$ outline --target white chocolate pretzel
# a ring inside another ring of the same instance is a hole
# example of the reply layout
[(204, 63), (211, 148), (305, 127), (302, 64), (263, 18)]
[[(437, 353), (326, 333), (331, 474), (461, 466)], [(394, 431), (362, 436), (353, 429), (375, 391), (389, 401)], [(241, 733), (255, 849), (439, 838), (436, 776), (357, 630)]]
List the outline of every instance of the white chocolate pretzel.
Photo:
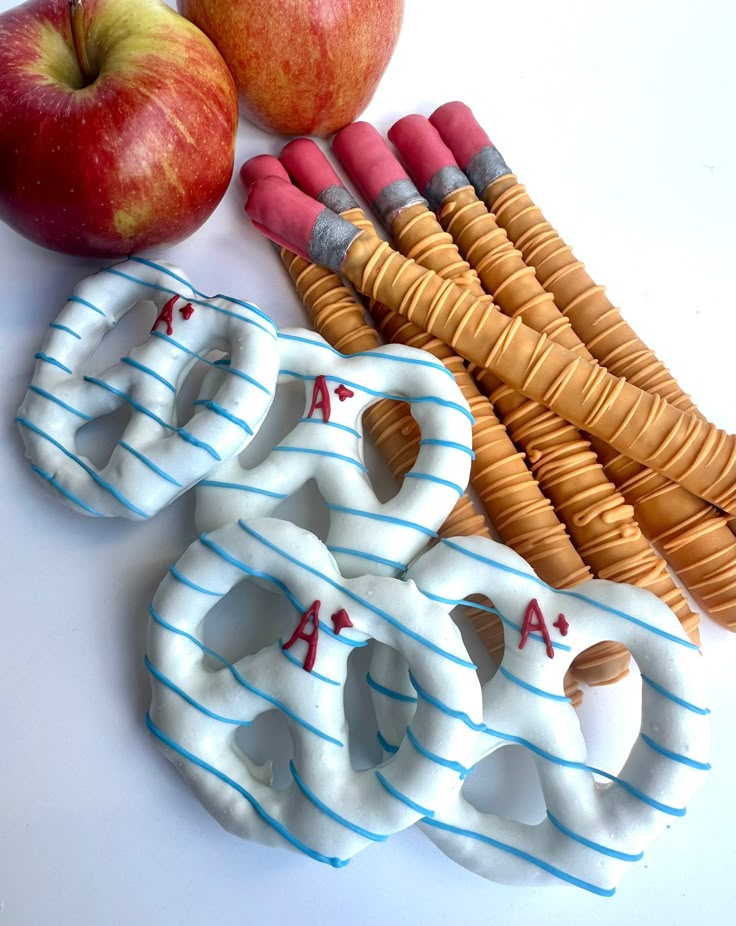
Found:
[[(303, 382), (305, 390), (305, 412), (296, 426), (260, 465), (245, 470), (237, 458), (230, 459), (196, 487), (196, 518), (198, 530), (212, 530), (238, 517), (270, 515), (278, 504), (313, 477), (329, 509), (330, 520), (327, 544), (345, 576), (366, 573), (398, 575), (433, 536), (466, 488), (472, 457), (472, 415), (452, 376), (440, 362), (423, 351), (392, 344), (350, 356), (341, 355), (316, 333), (296, 328), (279, 331), (280, 365), (279, 384)], [(383, 504), (378, 499), (363, 460), (362, 416), (366, 408), (383, 398), (405, 399), (422, 432), (419, 454), (396, 496)], [(215, 375), (204, 383), (203, 396), (218, 382)]]
[[(535, 761), (547, 809), (547, 818), (536, 826), (478, 811), (458, 792), (421, 827), (448, 856), (487, 879), (510, 884), (570, 884), (601, 895), (611, 895), (619, 878), (670, 821), (685, 814), (685, 805), (708, 771), (709, 725), (702, 659), (667, 606), (646, 590), (602, 580), (590, 580), (567, 591), (555, 591), (539, 579), (523, 559), (508, 548), (485, 538), (447, 539), (417, 560), (407, 574), (426, 595), (449, 609), (467, 602), (468, 596), (478, 593), (489, 596), (504, 625), (505, 651), (499, 669), (483, 687), (484, 718), (479, 727), (466, 717), (469, 727), (480, 732), (474, 763), (502, 746), (513, 743), (527, 748)], [(564, 674), (577, 654), (603, 639), (625, 643), (637, 663), (642, 675), (642, 716), (640, 734), (617, 776), (587, 765), (585, 743), (576, 715), (563, 690)], [(452, 710), (404, 672), (371, 679), (385, 752), (391, 754), (417, 704), (432, 703), (438, 710)], [(594, 774), (603, 775), (606, 784), (596, 784)]]
[[(181, 270), (167, 263), (133, 258), (89, 276), (76, 286), (36, 356), (34, 378), (16, 416), (35, 472), (57, 490), (61, 498), (78, 511), (93, 516), (120, 516), (137, 519), (150, 517), (249, 442), (272, 401), (278, 365), (275, 324), (255, 306), (224, 296), (208, 298), (194, 288)], [(123, 315), (142, 300), (151, 300), (156, 307), (150, 338), (132, 349), (116, 364), (94, 376), (86, 375), (89, 360), (106, 332), (117, 324)], [(212, 366), (211, 351), (230, 351), (231, 362), (215, 394), (195, 407), (190, 420), (181, 426), (176, 419), (176, 400), (180, 386), (197, 360)], [(130, 420), (105, 466), (100, 469), (76, 450), (76, 434), (83, 425), (126, 404), (131, 409)]]
[[(480, 685), (456, 627), (443, 609), (419, 593), (413, 583), (385, 577), (342, 578), (330, 553), (315, 536), (288, 522), (269, 518), (229, 524), (193, 543), (162, 582), (150, 608), (147, 662), (154, 694), (147, 726), (213, 816), (232, 833), (269, 845), (292, 848), (338, 868), (359, 850), (427, 816), (458, 787), (476, 740), (481, 711)], [(344, 708), (344, 689), (349, 654), (372, 638), (398, 650), (429, 697), (451, 706), (458, 715), (436, 710), (429, 699), (418, 706), (405, 741), (394, 756), (379, 768), (355, 771), (351, 764)], [(293, 609), (293, 634), (233, 663), (204, 643), (207, 613), (234, 587), (247, 579), (287, 597)], [(272, 789), (267, 768), (255, 766), (238, 748), (235, 731), (273, 708), (285, 714), (293, 740), (292, 782), (286, 791)]]

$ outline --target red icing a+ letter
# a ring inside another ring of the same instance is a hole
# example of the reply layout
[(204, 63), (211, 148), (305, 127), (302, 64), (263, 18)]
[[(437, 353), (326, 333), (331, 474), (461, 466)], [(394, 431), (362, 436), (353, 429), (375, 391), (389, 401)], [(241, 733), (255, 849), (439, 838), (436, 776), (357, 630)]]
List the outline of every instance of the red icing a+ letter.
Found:
[(322, 413), (322, 417), (325, 422), (329, 421), (331, 410), (331, 403), (329, 391), (324, 375), (318, 375), (315, 379), (313, 390), (311, 405), (307, 417), (311, 418), (316, 410), (320, 409)]
[(166, 325), (166, 332), (169, 336), (173, 334), (173, 308), (179, 296), (174, 295), (166, 302), (153, 325), (151, 330), (152, 332), (156, 330), (160, 324), (165, 323)]
[(526, 609), (521, 630), (521, 639), (519, 645), (519, 649), (523, 649), (526, 644), (530, 632), (535, 631), (540, 632), (545, 642), (547, 655), (550, 659), (554, 658), (554, 651), (547, 626), (539, 605), (537, 599), (532, 599)]
[[(307, 642), (307, 654), (302, 667), (310, 673), (316, 660), (319, 628), (319, 612), (322, 603), (316, 599), (303, 614), (297, 627), (287, 642), (282, 645), (284, 650), (291, 648), (298, 638)], [(309, 634), (304, 629), (310, 620), (313, 626)]]

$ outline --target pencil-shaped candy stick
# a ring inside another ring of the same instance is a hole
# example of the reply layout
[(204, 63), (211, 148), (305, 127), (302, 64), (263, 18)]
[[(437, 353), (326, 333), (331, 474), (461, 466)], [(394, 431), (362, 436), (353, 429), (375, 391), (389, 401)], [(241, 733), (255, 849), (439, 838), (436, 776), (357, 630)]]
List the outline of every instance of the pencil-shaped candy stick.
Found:
[(439, 107), (430, 119), (500, 226), (505, 229), (510, 239), (521, 252), (527, 264), (535, 269), (539, 282), (553, 295), (557, 306), (566, 315), (575, 331), (596, 359), (612, 373), (625, 379), (646, 391), (660, 395), (677, 408), (693, 413), (697, 411), (690, 398), (679, 386), (667, 368), (638, 337), (605, 295), (604, 287), (596, 285), (568, 246), (545, 219), (511, 171), (465, 104), (455, 102)]
[(510, 385), (582, 429), (601, 437), (616, 449), (662, 473), (731, 514), (736, 514), (736, 438), (726, 433), (590, 363), (535, 332), (518, 319), (510, 320), (494, 309), (477, 303), (471, 294), (393, 251), (387, 243), (351, 224), (284, 181), (269, 176), (252, 184), (246, 210), (254, 226), (273, 240), (311, 260), (343, 274), (362, 294), (377, 299), (449, 344), (465, 359), (491, 371)]
[[(379, 346), (380, 341), (375, 329), (366, 324), (363, 307), (336, 273), (281, 247), (278, 252), (316, 329), (335, 349), (347, 354), (370, 350)], [(395, 481), (400, 482), (416, 460), (421, 436), (418, 426), (405, 403), (383, 400), (369, 407), (364, 416), (366, 429), (382, 455)], [(455, 506), (439, 533), (443, 536), (489, 535), (484, 518), (475, 511), (471, 500), (465, 493)], [(247, 190), (257, 179), (271, 176), (289, 182), (288, 174), (279, 160), (269, 155), (261, 155), (246, 161), (241, 168), (240, 176)]]
[[(527, 452), (535, 476), (567, 527), (581, 557), (599, 577), (638, 585), (654, 592), (673, 608), (683, 623), (697, 626), (697, 618), (672, 580), (663, 561), (646, 541), (633, 517), (633, 511), (607, 477), (586, 438), (570, 424), (498, 382), (491, 397), (515, 443)], [(367, 123), (356, 123), (339, 132), (332, 145), (347, 172), (368, 199), (383, 206), (383, 219), (396, 239), (398, 231), (411, 230), (411, 237), (398, 235), (399, 250), (430, 255), (440, 277), (447, 275), (442, 268), (455, 266), (459, 259), (457, 244), (443, 234), (435, 215), (416, 201), (421, 197), (379, 134)], [(549, 295), (545, 293), (502, 231), (501, 244), (495, 243), (492, 251), (502, 256), (492, 268), (489, 282), (503, 294), (505, 309), (510, 316), (535, 317), (537, 312), (561, 318)], [(452, 162), (452, 156), (428, 121), (414, 118), (445, 152), (445, 162)], [(414, 146), (409, 166), (426, 170), (426, 160)], [(603, 681), (608, 668), (602, 663), (596, 667), (595, 681)], [(563, 318), (570, 341), (589, 357)], [(494, 220), (470, 190), (481, 214), (477, 218)], [(425, 235), (433, 247), (424, 247), (420, 235)], [(550, 327), (553, 332), (561, 326), (556, 320)], [(624, 647), (617, 647), (623, 658)], [(403, 218), (411, 210), (408, 222)], [(416, 261), (424, 266), (422, 256)]]
[[(548, 500), (542, 493), (485, 397), (481, 395), (465, 368), (464, 363), (452, 349), (378, 303), (371, 303), (370, 310), (390, 340), (428, 350), (450, 369), (469, 403), (476, 422), (473, 432), (473, 445), (476, 458), (471, 468), (471, 481), (501, 539), (527, 559), (544, 580), (558, 588), (564, 588), (590, 577), (590, 573), (575, 551)], [(429, 238), (443, 238), (443, 245), (422, 249), (422, 241), (417, 242), (422, 255), (417, 261), (438, 264), (442, 276), (473, 278), (472, 291), (484, 295), (475, 276), (470, 273), (447, 234), (436, 235), (436, 223), (431, 215), (427, 221), (426, 205), (371, 125), (354, 124), (339, 135), (334, 144), (345, 155), (348, 172), (368, 197), (375, 192), (375, 198), (396, 220), (391, 229), (408, 227), (401, 220), (407, 209), (412, 211), (412, 226), (428, 225)], [(298, 188), (335, 211), (345, 210), (342, 215), (356, 216), (357, 206), (316, 144), (308, 139), (299, 139), (286, 145), (279, 156)], [(353, 162), (354, 145), (358, 145), (365, 156), (365, 170), (356, 168)], [(408, 250), (414, 250), (412, 242), (404, 242)], [(361, 225), (369, 222), (363, 215)]]
[[(519, 313), (527, 324), (592, 361), (593, 357), (536, 278), (519, 272), (516, 262), (524, 263), (473, 188), (432, 124), (426, 118), (412, 115), (399, 120), (389, 132), (411, 174), (463, 254), (473, 263), (485, 287), (493, 293), (503, 311), (512, 318)], [(736, 542), (725, 521), (717, 511), (676, 484), (611, 450), (594, 437), (591, 442), (599, 458), (607, 460), (606, 472), (634, 508), (636, 519), (649, 540), (655, 543), (703, 610), (722, 624), (736, 629)], [(510, 278), (506, 279), (497, 271), (505, 266)]]

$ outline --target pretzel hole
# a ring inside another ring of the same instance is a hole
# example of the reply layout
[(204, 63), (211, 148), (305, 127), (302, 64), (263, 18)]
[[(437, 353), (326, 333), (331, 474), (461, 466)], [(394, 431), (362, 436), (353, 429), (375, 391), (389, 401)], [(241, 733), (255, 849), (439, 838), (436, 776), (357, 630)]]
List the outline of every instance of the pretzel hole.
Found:
[(234, 736), (234, 748), (257, 766), (261, 767), (260, 775), (269, 781), (269, 772), (267, 767), (270, 763), (271, 786), (278, 791), (287, 789), (293, 780), (289, 764), (294, 754), (294, 745), (286, 717), (281, 711), (274, 709), (258, 715), (250, 725), (238, 727)]
[(450, 612), (450, 616), (459, 629), (465, 646), (471, 659), (475, 663), (480, 684), (484, 684), (495, 674), (503, 654), (503, 630), (498, 618), (486, 609), (492, 606), (491, 602), (482, 595), (468, 596), (468, 600), (482, 606), (463, 605), (455, 608)]
[(275, 592), (255, 581), (247, 580), (241, 582), (216, 603), (206, 617), (203, 632), (203, 640), (206, 646), (223, 658), (205, 653), (205, 664), (211, 669), (217, 671), (223, 668), (222, 658), (233, 664), (247, 655), (254, 655), (269, 645), (276, 644), (279, 639), (288, 639), (294, 624), (294, 608), (282, 594)]
[(80, 455), (89, 459), (96, 468), (101, 469), (107, 464), (114, 449), (129, 423), (131, 415), (131, 408), (127, 403), (123, 403), (110, 413), (96, 417), (83, 425), (76, 433), (75, 440), (76, 450)]
[(277, 518), (286, 520), (309, 531), (324, 542), (327, 536), (329, 525), (329, 510), (315, 480), (310, 478), (298, 489), (274, 509), (272, 516)]
[(494, 814), (501, 817), (532, 825), (542, 822), (546, 815), (546, 805), (535, 763), (529, 751), (521, 746), (511, 744), (497, 749), (477, 763), (463, 783), (461, 793), (479, 812)]
[(239, 461), (244, 468), (250, 469), (262, 463), (295, 427), (304, 414), (304, 385), (297, 382), (285, 382), (278, 385), (270, 408), (257, 430), (255, 435), (246, 448), (239, 454)]
[[(363, 462), (367, 470), (367, 475), (378, 501), (383, 504), (392, 499), (399, 491), (401, 479), (395, 479), (392, 472), (404, 473), (408, 471), (416, 458), (416, 452), (409, 447), (407, 452), (407, 440), (399, 434), (394, 436), (394, 442), (398, 444), (398, 451), (392, 455), (392, 445), (387, 441), (380, 448), (372, 438), (367, 424), (371, 410), (375, 406), (370, 406), (362, 415), (361, 429), (364, 436), (362, 441), (363, 455)], [(387, 405), (399, 407), (399, 402), (386, 402)], [(398, 471), (397, 465), (401, 467)]]
[[(582, 705), (577, 710), (578, 719), (587, 747), (587, 764), (615, 775), (620, 772), (639, 734), (642, 714), (642, 686), (640, 672), (632, 658), (628, 675), (614, 684), (607, 686), (586, 687)], [(609, 780), (599, 775), (593, 775), (596, 781), (605, 786), (609, 785)]]
[[(176, 411), (176, 423), (180, 426), (185, 426), (196, 410), (195, 402), (200, 396), (205, 376), (213, 369), (208, 363), (198, 359), (194, 361), (180, 373), (176, 386), (177, 390), (175, 403)], [(207, 361), (214, 362), (223, 356), (221, 351), (212, 350), (203, 355)]]
[(131, 349), (146, 342), (150, 336), (150, 330), (157, 314), (155, 304), (148, 299), (138, 303), (122, 315), (113, 328), (107, 329), (92, 352), (85, 367), (85, 374), (96, 376), (119, 362), (122, 357), (128, 355)]
[(372, 697), (366, 678), (369, 669), (372, 646), (353, 650), (348, 659), (348, 672), (343, 694), (345, 716), (348, 729), (348, 743), (352, 769), (359, 770), (378, 767), (382, 760), (382, 751), (378, 742), (378, 725)]

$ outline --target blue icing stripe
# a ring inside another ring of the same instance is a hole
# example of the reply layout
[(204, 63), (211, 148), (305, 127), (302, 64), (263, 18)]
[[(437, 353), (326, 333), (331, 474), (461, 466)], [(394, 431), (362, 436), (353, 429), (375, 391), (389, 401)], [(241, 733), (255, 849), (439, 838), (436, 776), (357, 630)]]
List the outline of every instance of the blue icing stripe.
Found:
[(174, 393), (176, 393), (176, 387), (153, 369), (127, 356), (121, 357), (121, 362), (134, 368), (154, 378), (168, 389)]
[(341, 430), (346, 432), (358, 439), (363, 438), (359, 431), (346, 425), (330, 421), (325, 421), (320, 418), (314, 418), (304, 417), (299, 420), (298, 424), (314, 424)]
[(201, 406), (235, 424), (244, 430), (250, 435), (254, 433), (252, 429), (246, 421), (234, 415), (222, 406), (213, 400), (198, 399), (194, 402), (194, 406)]
[(290, 760), (290, 768), (295, 782), (298, 788), (311, 803), (326, 815), (348, 829), (369, 840), (380, 842), (387, 840), (389, 835), (383, 835), (374, 833), (348, 820), (340, 815), (326, 804), (309, 789), (298, 773), (293, 760)]
[(695, 760), (685, 755), (670, 750), (664, 747), (642, 732), (640, 735), (641, 739), (654, 751), (663, 756), (671, 760), (688, 766), (701, 771), (707, 771), (711, 769), (711, 764), (707, 762), (703, 762)]
[(49, 322), (49, 327), (54, 329), (59, 330), (71, 335), (76, 339), (81, 340), (81, 335), (70, 327), (64, 325), (57, 322)]
[(311, 858), (337, 868), (346, 866), (349, 861), (325, 855), (309, 847), (290, 832), (284, 825), (267, 813), (260, 803), (241, 785), (216, 768), (182, 747), (158, 728), (147, 713), (146, 718), (146, 724), (151, 733), (179, 755), (201, 768), (211, 773), (246, 799), (258, 816), (269, 826), (277, 832), (294, 847)]
[(281, 452), (302, 453), (326, 457), (336, 459), (354, 466), (366, 473), (368, 472), (367, 468), (358, 460), (352, 458), (335, 452), (317, 449), (298, 447), (284, 446), (280, 445), (272, 448), (272, 452)]
[(211, 718), (223, 723), (240, 726), (248, 726), (252, 725), (253, 721), (232, 719), (218, 714), (210, 710), (198, 702), (155, 667), (146, 654), (144, 661), (148, 671), (166, 687), (176, 694), (183, 700), (202, 713)]
[(191, 282), (173, 271), (169, 268), (149, 259), (135, 255), (130, 255), (128, 259), (129, 260), (145, 265), (165, 274), (188, 288), (197, 295), (205, 297), (205, 294), (195, 288)]
[(142, 517), (147, 519), (150, 515), (132, 503), (118, 490), (104, 479), (79, 457), (50, 435), (29, 420), (21, 416), (16, 416), (16, 421), (49, 442), (70, 459), (82, 468), (92, 479), (98, 485), (110, 494), (125, 507)]
[(69, 374), (72, 374), (72, 370), (55, 358), (41, 351), (34, 354), (34, 359), (40, 360), (53, 366)]
[(31, 383), (29, 390), (53, 402), (73, 414), (81, 418), (86, 421), (92, 421), (94, 416), (84, 413), (78, 410), (51, 393)]
[(399, 801), (424, 817), (432, 817), (434, 812), (413, 801), (407, 796), (400, 791), (387, 780), (380, 770), (375, 770), (374, 774), (385, 790)]
[(470, 446), (456, 442), (445, 440), (424, 438), (419, 441), (419, 446), (439, 446), (460, 451), (470, 456), (474, 461), (475, 457), (475, 453)]
[(588, 839), (576, 833), (567, 827), (558, 820), (547, 810), (547, 817), (552, 825), (565, 835), (577, 842), (599, 853), (619, 860), (633, 863), (643, 859), (644, 852), (640, 852), (635, 854), (626, 853), (603, 845)]
[(584, 766), (586, 770), (605, 778), (613, 782), (625, 790), (634, 797), (663, 813), (670, 816), (683, 817), (686, 813), (686, 808), (679, 808), (664, 804), (658, 801), (646, 794), (629, 782), (616, 776), (602, 770), (588, 766)]
[(379, 564), (388, 566), (402, 573), (408, 568), (407, 564), (402, 563), (381, 557), (375, 554), (372, 554), (352, 548), (340, 547), (339, 546), (327, 545), (331, 553), (349, 555)]
[(371, 511), (327, 503), (328, 510), (344, 513), (392, 524), (414, 530), (432, 538), (437, 537), (437, 532), (430, 529), (419, 523)]
[(561, 880), (600, 896), (609, 897), (615, 895), (615, 888), (609, 889), (602, 888), (578, 878), (562, 870), (527, 852), (483, 834), (439, 821), (427, 819), (421, 822), (454, 834), (477, 840), (528, 862)]
[[(429, 403), (452, 409), (460, 413), (474, 423), (474, 419), (468, 410), (456, 403), (437, 396), (407, 396), (374, 390), (362, 384), (332, 375), (323, 375), (326, 381), (345, 385), (364, 393), (378, 398), (415, 404)], [(302, 374), (298, 372), (286, 369), (279, 369), (279, 376), (289, 376), (299, 380), (308, 382), (316, 379), (316, 374)]]
[(218, 452), (209, 444), (197, 438), (183, 427), (174, 428), (174, 433), (180, 438), (199, 449), (202, 449), (218, 462), (221, 462), (222, 458)]
[(310, 676), (334, 686), (340, 686), (340, 682), (317, 672), (314, 669), (310, 670), (306, 670), (304, 665), (288, 650), (284, 649), (283, 642), (281, 639), (279, 642), (280, 649), (285, 658), (303, 671), (307, 671)]
[(149, 613), (152, 619), (163, 628), (188, 640), (203, 652), (218, 660), (230, 673), (237, 683), (247, 690), (275, 706), (299, 725), (323, 739), (340, 747), (345, 746), (342, 742), (322, 731), (302, 718), (273, 696), (259, 689), (247, 681), (234, 666), (219, 653), (206, 645), (190, 634), (171, 624), (155, 611), (152, 605), (149, 605)]
[(169, 335), (162, 332), (155, 328), (151, 333), (151, 337), (156, 337), (168, 343), (190, 356), (208, 366), (225, 371), (242, 379), (253, 385), (268, 396), (272, 395), (271, 391), (264, 386), (259, 381), (242, 371), (230, 366), (229, 357), (224, 363), (220, 361), (212, 361), (198, 353), (190, 349)]
[[(195, 298), (189, 295), (182, 294), (175, 290), (158, 285), (123, 272), (113, 267), (103, 269), (103, 271), (134, 282), (159, 292), (177, 296), (183, 300), (207, 308), (224, 315), (232, 317), (244, 323), (253, 325), (276, 339), (275, 323), (264, 313), (252, 306), (235, 299), (229, 299), (232, 303), (241, 305), (269, 323), (270, 327), (266, 328), (253, 320), (219, 306), (213, 305), (204, 298)], [(158, 268), (166, 272), (170, 272), (165, 268)]]
[(126, 442), (120, 439), (117, 444), (129, 452), (155, 473), (168, 482), (178, 487), (182, 487), (183, 484), (167, 473), (145, 455)]
[(67, 302), (71, 302), (82, 305), (107, 319), (107, 314), (94, 304), (83, 298), (76, 295), (70, 295), (67, 300)]
[(84, 502), (77, 496), (65, 487), (52, 475), (33, 464), (31, 467), (32, 471), (48, 482), (65, 497), (93, 516), (100, 517), (104, 517), (104, 515), (94, 509)]
[(391, 744), (385, 739), (379, 729), (376, 734), (378, 742), (380, 746), (383, 751), (390, 754), (394, 754), (399, 751), (399, 747)]
[(473, 721), (467, 713), (457, 709), (451, 708), (437, 698), (431, 695), (419, 684), (411, 671), (409, 671), (409, 677), (412, 685), (417, 692), (418, 696), (428, 703), (442, 712), (456, 719), (460, 720), (470, 728), (479, 732), (490, 732), (488, 727), (482, 722), (477, 723)]
[(416, 750), (418, 752), (436, 764), (447, 768), (458, 773), (461, 779), (465, 779), (471, 770), (464, 766), (459, 762), (442, 757), (426, 748), (418, 739), (409, 726), (406, 729), (406, 735), (409, 741)]
[(484, 563), (496, 569), (521, 577), (553, 592), (558, 595), (574, 598), (584, 602), (592, 607), (621, 618), (626, 621), (632, 623), (673, 642), (698, 652), (698, 647), (690, 641), (665, 631), (629, 614), (572, 589), (554, 589), (537, 576), (522, 571), (468, 550), (450, 540), (442, 539), (442, 543), (468, 557)]
[(642, 681), (662, 696), (684, 708), (697, 714), (705, 716), (710, 714), (710, 709), (697, 706), (683, 699), (654, 681), (650, 678), (642, 674), (641, 677)]
[(513, 674), (501, 665), (498, 670), (500, 674), (515, 684), (532, 693), (541, 697), (560, 702), (571, 703), (570, 699), (564, 695), (549, 692), (534, 686)]
[(380, 609), (339, 583), (313, 568), (295, 558), (259, 534), (239, 518), (238, 523), (243, 531), (261, 542), (267, 547), (304, 570), (316, 576), (331, 586), (390, 624), (402, 633), (440, 655), (461, 666), (475, 671), (477, 667), (472, 663), (442, 648), (414, 631), (410, 630), (394, 617)]
[(367, 685), (380, 694), (398, 701), (409, 703), (417, 703), (417, 696), (408, 695), (385, 686), (376, 681), (369, 672), (366, 675)]
[(410, 471), (405, 474), (404, 478), (414, 478), (423, 480), (446, 486), (454, 491), (461, 497), (464, 493), (463, 487), (448, 480), (443, 479), (431, 474)]
[[(305, 612), (305, 607), (292, 593), (286, 584), (281, 580), (269, 574), (254, 570), (238, 560), (209, 538), (206, 534), (202, 534), (199, 539), (200, 543), (220, 557), (248, 575), (266, 580), (279, 588), (299, 613)], [(322, 622), (319, 623), (320, 633), (325, 633), (342, 644), (351, 647), (362, 647), (367, 645), (367, 641), (358, 641), (348, 638), (346, 634), (336, 634)]]
[(199, 485), (213, 488), (230, 489), (255, 493), (278, 499), (285, 499), (289, 495), (285, 493), (279, 493), (256, 487), (235, 483), (213, 480), (201, 480)]
[(169, 571), (173, 578), (196, 591), (206, 595), (219, 598), (224, 597), (225, 592), (219, 592), (208, 589), (194, 582), (186, 576), (177, 568), (176, 564), (170, 564)]
[(453, 374), (438, 361), (427, 360), (418, 358), (410, 358), (382, 353), (379, 348), (347, 355), (339, 352), (328, 343), (301, 336), (279, 332), (279, 339), (305, 343), (311, 346), (328, 351), (345, 360), (355, 357), (376, 357), (394, 362), (425, 366), (452, 378)]

